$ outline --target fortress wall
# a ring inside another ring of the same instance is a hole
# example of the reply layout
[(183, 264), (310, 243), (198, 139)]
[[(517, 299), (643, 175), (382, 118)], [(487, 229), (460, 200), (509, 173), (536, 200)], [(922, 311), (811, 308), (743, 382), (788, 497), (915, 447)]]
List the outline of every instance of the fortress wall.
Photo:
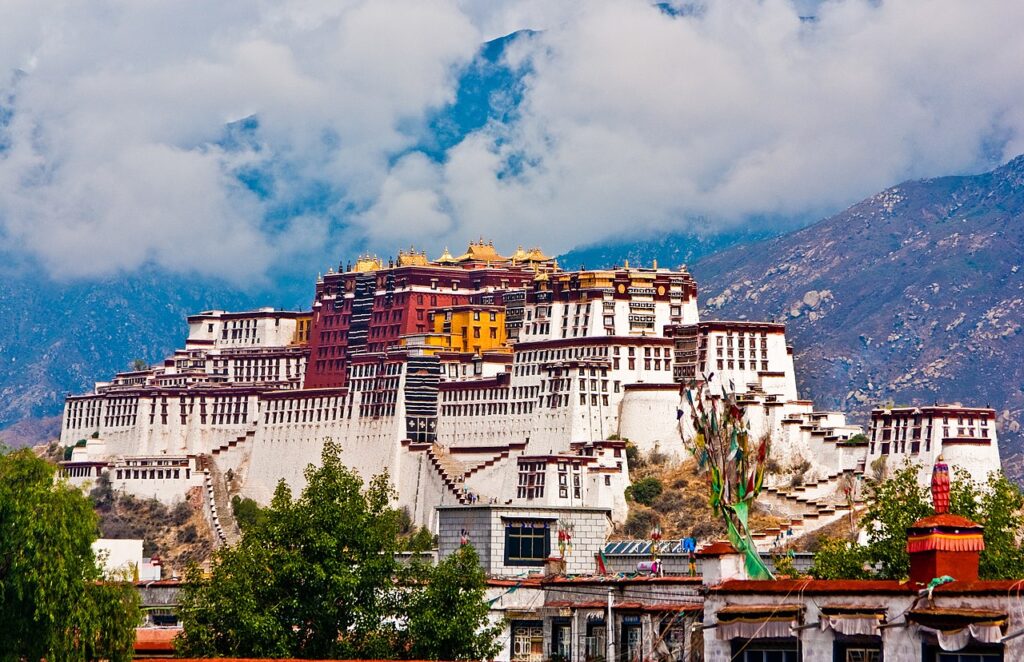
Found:
[(622, 438), (630, 440), (642, 453), (647, 454), (655, 448), (674, 457), (683, 457), (685, 453), (682, 443), (677, 420), (677, 410), (680, 405), (680, 397), (677, 391), (664, 389), (648, 390), (637, 388), (630, 388), (623, 397), (617, 432)]
[(189, 396), (184, 405), (185, 423), (182, 422), (182, 407), (178, 396), (168, 396), (165, 423), (162, 404), (158, 398), (140, 397), (117, 393), (117, 401), (134, 400), (138, 403), (133, 423), (118, 423), (107, 425), (106, 414), (110, 406), (102, 395), (89, 399), (96, 415), (78, 419), (74, 425), (66, 413), (62, 422), (61, 441), (62, 445), (72, 445), (82, 438), (89, 439), (96, 433), (107, 442), (109, 456), (167, 453), (172, 455), (210, 453), (214, 448), (228, 443), (246, 432), (259, 418), (259, 401), (256, 395), (245, 396), (246, 410), (235, 423), (233, 414), (225, 414), (225, 419), (219, 420), (214, 414), (213, 396), (208, 396), (206, 423), (202, 422), (198, 396)]
[(493, 415), (467, 416), (439, 416), (436, 440), (441, 445), (450, 447), (489, 446), (523, 442), (530, 433), (533, 416), (526, 414), (495, 414)]
[(241, 492), (261, 503), (269, 502), (278, 481), (283, 478), (296, 495), (305, 485), (304, 471), (309, 464), (319, 464), (324, 444), (328, 440), (339, 442), (342, 447), (341, 462), (355, 470), (366, 480), (387, 469), (393, 477), (398, 468), (394, 464), (393, 447), (399, 440), (397, 417), (382, 417), (377, 419), (347, 419), (307, 423), (281, 423), (262, 426), (252, 440), (251, 460), (245, 474), (245, 482)]
[[(973, 481), (980, 483), (987, 482), (989, 472), (1001, 470), (1001, 465), (997, 443), (993, 441), (989, 443), (977, 443), (947, 442), (942, 445), (942, 456), (952, 471), (958, 467), (967, 470)], [(931, 465), (922, 466), (922, 474), (926, 474), (923, 481), (931, 482)]]
[(427, 527), (433, 532), (437, 533), (437, 516), (435, 507), (439, 505), (457, 505), (457, 499), (444, 483), (439, 474), (432, 465), (425, 452), (412, 452), (403, 447), (402, 467), (399, 472), (391, 477), (398, 495), (396, 507), (407, 508), (414, 525)]
[(466, 485), (469, 490), (478, 495), (482, 501), (486, 501), (493, 497), (501, 504), (510, 499), (515, 499), (518, 480), (517, 458), (519, 454), (512, 454), (507, 458), (501, 459), (491, 466), (480, 470), (472, 474), (466, 481)]

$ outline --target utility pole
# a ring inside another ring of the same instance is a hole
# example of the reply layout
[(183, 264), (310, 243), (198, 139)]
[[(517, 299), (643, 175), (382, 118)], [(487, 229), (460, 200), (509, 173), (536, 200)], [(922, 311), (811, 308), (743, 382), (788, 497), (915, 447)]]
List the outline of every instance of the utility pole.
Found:
[(613, 588), (609, 587), (608, 592), (606, 623), (606, 662), (615, 662), (615, 657), (613, 609)]

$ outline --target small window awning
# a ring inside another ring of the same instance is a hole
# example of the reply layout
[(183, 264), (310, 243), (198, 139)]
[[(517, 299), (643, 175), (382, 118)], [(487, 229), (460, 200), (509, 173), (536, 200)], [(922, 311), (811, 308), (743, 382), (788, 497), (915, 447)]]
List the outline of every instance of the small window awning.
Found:
[(997, 643), (1001, 640), (1006, 628), (1008, 618), (1006, 612), (976, 609), (929, 608), (909, 611), (906, 619), (918, 625), (921, 630), (934, 634), (941, 649), (947, 651), (958, 651), (965, 647), (973, 639), (981, 643)]
[(798, 626), (803, 609), (802, 605), (775, 604), (777, 605), (728, 605), (717, 612), (716, 636), (720, 640), (729, 640), (737, 638), (776, 638), (793, 636), (792, 628)]
[(850, 636), (880, 636), (879, 626), (885, 622), (886, 608), (869, 606), (843, 606), (822, 606), (820, 620), (822, 630), (829, 628), (840, 634)]

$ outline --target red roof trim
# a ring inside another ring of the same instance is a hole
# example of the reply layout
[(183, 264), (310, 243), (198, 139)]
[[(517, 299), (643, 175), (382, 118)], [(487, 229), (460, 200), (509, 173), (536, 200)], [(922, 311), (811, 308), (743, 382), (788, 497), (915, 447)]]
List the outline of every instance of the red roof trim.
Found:
[[(719, 594), (776, 595), (797, 594), (828, 595), (915, 594), (922, 588), (923, 584), (912, 582), (903, 583), (893, 580), (794, 580), (780, 579), (778, 580), (731, 580), (711, 588), (710, 592)], [(953, 595), (977, 595), (998, 594), (1003, 595), (1018, 588), (1024, 589), (1024, 580), (981, 580), (972, 582), (964, 582), (956, 581), (936, 587), (933, 593)]]

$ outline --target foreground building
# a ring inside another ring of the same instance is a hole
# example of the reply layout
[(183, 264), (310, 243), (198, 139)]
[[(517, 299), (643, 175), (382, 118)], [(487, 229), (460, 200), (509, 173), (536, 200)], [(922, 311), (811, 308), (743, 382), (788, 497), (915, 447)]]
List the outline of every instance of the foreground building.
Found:
[[(476, 544), (483, 564), (493, 575), (490, 592), (494, 621), (506, 623), (505, 647), (498, 659), (521, 662), (555, 659), (589, 662), (600, 660), (689, 660), (763, 662), (880, 662), (886, 660), (933, 662), (997, 662), (1024, 659), (1024, 625), (1018, 603), (1024, 580), (979, 580), (979, 556), (984, 547), (982, 526), (946, 511), (949, 487), (936, 483), (946, 498), (934, 498), (937, 514), (916, 522), (907, 532), (910, 573), (908, 580), (818, 580), (806, 578), (753, 581), (746, 579), (743, 558), (729, 543), (717, 542), (692, 553), (690, 572), (667, 573), (659, 550), (649, 542), (615, 543), (628, 556), (641, 550), (650, 555), (630, 572), (607, 573), (602, 553), (593, 554), (601, 527), (600, 513), (549, 510), (519, 511), (458, 507), (442, 510), (441, 559), (463, 544)], [(525, 534), (538, 558), (524, 559), (518, 539)], [(531, 564), (541, 566), (535, 574), (511, 576)], [(571, 527), (576, 547), (566, 546), (564, 533)], [(462, 525), (459, 539), (444, 532)], [(661, 550), (675, 552), (675, 543), (664, 543)]]
[[(806, 578), (752, 581), (745, 578), (742, 558), (728, 543), (716, 542), (691, 553), (692, 568), (671, 572), (650, 542), (605, 543), (612, 515), (607, 509), (480, 504), (441, 507), (439, 558), (444, 559), (463, 545), (472, 543), (489, 575), (487, 594), (491, 621), (501, 624), (499, 662), (597, 662), (615, 659), (627, 661), (856, 662), (1000, 662), (1024, 658), (1024, 625), (1018, 603), (1024, 580), (979, 580), (978, 562), (983, 543), (981, 526), (943, 511), (915, 523), (907, 533), (911, 564), (908, 580), (818, 580)], [(139, 631), (137, 650), (152, 656), (173, 656), (170, 642), (180, 629), (175, 613), (178, 582), (140, 583), (144, 604), (152, 607), (149, 625)], [(604, 566), (616, 547), (623, 547), (623, 557), (645, 557), (632, 567), (613, 572)], [(675, 542), (661, 545), (666, 555), (677, 552)]]

